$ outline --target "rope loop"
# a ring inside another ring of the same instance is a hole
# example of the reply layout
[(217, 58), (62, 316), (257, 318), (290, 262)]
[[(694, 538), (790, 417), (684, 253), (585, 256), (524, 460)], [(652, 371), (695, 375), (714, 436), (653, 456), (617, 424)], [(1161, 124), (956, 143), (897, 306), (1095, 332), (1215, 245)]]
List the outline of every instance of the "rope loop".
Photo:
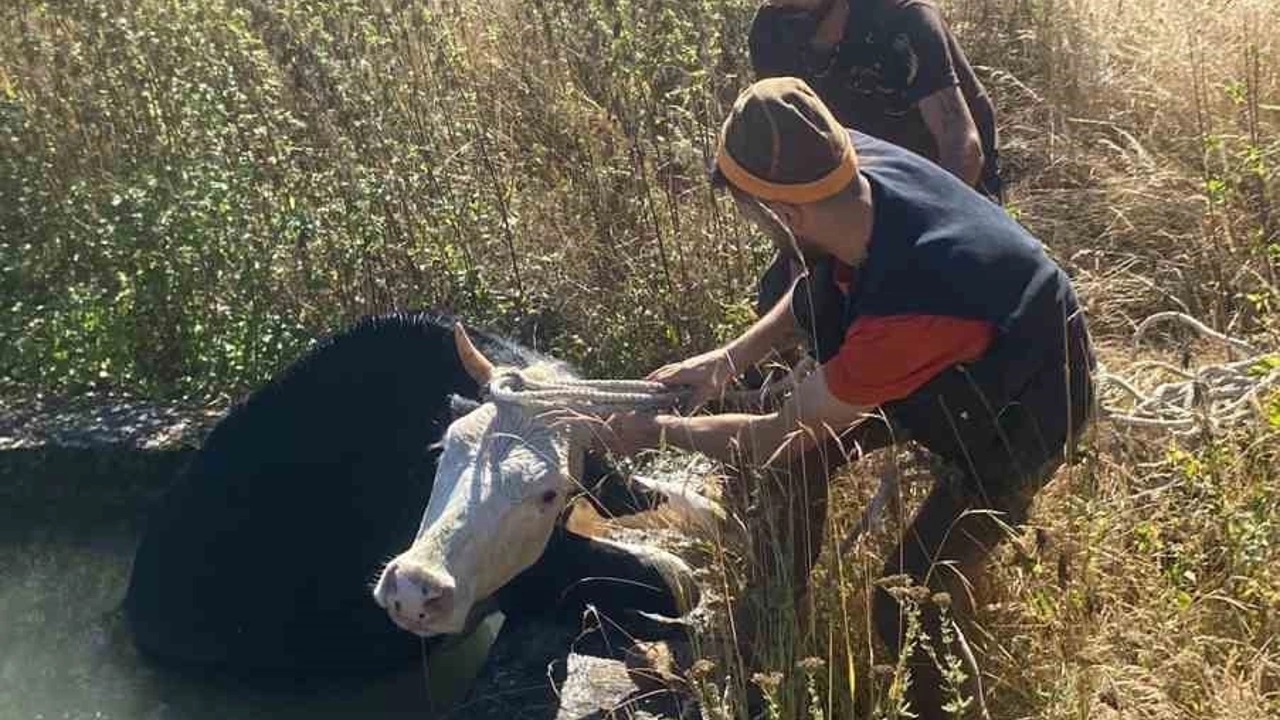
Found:
[(1207, 430), (1220, 431), (1244, 422), (1262, 412), (1261, 401), (1267, 392), (1280, 388), (1280, 353), (1261, 353), (1247, 342), (1213, 330), (1198, 320), (1182, 312), (1169, 311), (1150, 315), (1137, 326), (1134, 337), (1134, 347), (1138, 345), (1149, 328), (1159, 321), (1175, 320), (1195, 330), (1203, 336), (1216, 340), (1247, 356), (1242, 359), (1190, 368), (1182, 368), (1157, 360), (1138, 361), (1128, 368), (1131, 376), (1150, 375), (1154, 372), (1163, 372), (1179, 379), (1160, 384), (1148, 391), (1141, 390), (1134, 379), (1113, 374), (1100, 362), (1096, 376), (1101, 414), (1112, 422), (1123, 425), (1160, 428), (1179, 436), (1193, 435)]
[(570, 409), (582, 412), (593, 412), (629, 409), (644, 411), (658, 411), (684, 408), (692, 396), (689, 390), (675, 390), (661, 383), (648, 381), (605, 379), (600, 380), (562, 379), (551, 381), (533, 379), (515, 368), (497, 373), (488, 386), (493, 402), (535, 409)]

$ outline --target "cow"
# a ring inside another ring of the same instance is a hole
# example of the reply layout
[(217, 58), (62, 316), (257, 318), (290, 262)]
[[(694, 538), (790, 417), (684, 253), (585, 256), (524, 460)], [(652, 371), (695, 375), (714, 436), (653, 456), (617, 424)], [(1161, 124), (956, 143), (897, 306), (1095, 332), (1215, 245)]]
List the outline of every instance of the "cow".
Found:
[[(423, 641), (401, 630), (368, 596), (382, 563), (414, 538), (420, 512), (432, 499), (445, 429), (458, 419), (473, 424), (490, 412), (478, 404), (483, 389), (456, 353), (452, 316), (427, 310), (371, 316), (320, 342), (261, 387), (233, 406), (211, 431), (172, 484), (149, 511), (133, 560), (123, 606), (133, 641), (145, 657), (171, 667), (215, 671), (257, 680), (275, 677), (361, 676), (393, 670), (422, 658)], [(677, 600), (692, 585), (690, 569), (672, 555), (628, 547), (573, 533), (559, 516), (545, 523), (543, 542), (519, 550), (519, 564), (504, 563), (501, 575), (511, 579), (500, 588), (487, 583), (488, 598), (476, 594), (472, 618), (447, 627), (460, 632), (489, 610), (500, 609), (511, 620), (536, 616), (570, 619), (589, 605), (660, 618), (676, 617), (683, 606)], [(590, 453), (581, 459), (581, 483), (601, 489), (591, 500), (602, 511), (626, 515), (665, 503), (664, 493), (630, 488), (607, 459)], [(493, 334), (478, 332), (475, 340), (488, 356), (512, 368), (536, 366), (572, 373), (567, 365)], [(599, 575), (629, 579), (623, 586), (578, 582)], [(635, 626), (661, 633), (666, 624)]]

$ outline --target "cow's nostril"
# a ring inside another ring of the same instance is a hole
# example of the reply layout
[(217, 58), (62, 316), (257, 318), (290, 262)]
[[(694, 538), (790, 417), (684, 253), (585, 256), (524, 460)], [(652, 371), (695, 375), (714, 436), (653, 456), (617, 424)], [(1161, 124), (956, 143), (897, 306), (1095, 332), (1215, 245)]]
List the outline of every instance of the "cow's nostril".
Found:
[[(454, 605), (456, 588), (452, 577), (412, 564), (395, 566), (387, 566), (383, 584), (389, 591), (385, 595), (386, 601), (384, 605), (395, 617), (424, 624), (449, 616)], [(396, 594), (392, 587), (398, 587), (400, 592)]]
[(423, 620), (429, 615), (441, 616), (447, 613), (452, 603), (452, 590), (448, 588), (434, 588), (427, 597), (424, 597), (419, 607), (418, 619)]

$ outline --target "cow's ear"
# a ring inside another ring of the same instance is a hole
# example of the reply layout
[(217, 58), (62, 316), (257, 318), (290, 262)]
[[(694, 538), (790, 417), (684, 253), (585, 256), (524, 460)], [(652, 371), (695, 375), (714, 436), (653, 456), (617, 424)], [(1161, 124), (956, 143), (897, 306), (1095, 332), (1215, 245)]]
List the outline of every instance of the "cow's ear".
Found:
[(455, 394), (449, 395), (450, 407), (450, 423), (476, 410), (481, 406), (481, 402)]

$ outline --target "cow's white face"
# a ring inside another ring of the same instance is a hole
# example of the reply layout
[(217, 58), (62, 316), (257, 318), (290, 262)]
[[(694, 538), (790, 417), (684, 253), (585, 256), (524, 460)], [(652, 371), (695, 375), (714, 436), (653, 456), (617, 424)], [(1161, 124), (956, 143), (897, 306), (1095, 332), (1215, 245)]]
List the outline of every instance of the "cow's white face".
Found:
[[(536, 562), (541, 555), (581, 471), (583, 450), (570, 425), (554, 426), (532, 410), (507, 404), (488, 403), (451, 423), (446, 433), (430, 498), (414, 543), (386, 565), (374, 590), (374, 597), (399, 627), (422, 636), (462, 632), (472, 608)], [(466, 353), (475, 351), (462, 334), (458, 347), (470, 369), (477, 360)], [(492, 376), (492, 366), (481, 358), (481, 367), (472, 373), (485, 381)]]

